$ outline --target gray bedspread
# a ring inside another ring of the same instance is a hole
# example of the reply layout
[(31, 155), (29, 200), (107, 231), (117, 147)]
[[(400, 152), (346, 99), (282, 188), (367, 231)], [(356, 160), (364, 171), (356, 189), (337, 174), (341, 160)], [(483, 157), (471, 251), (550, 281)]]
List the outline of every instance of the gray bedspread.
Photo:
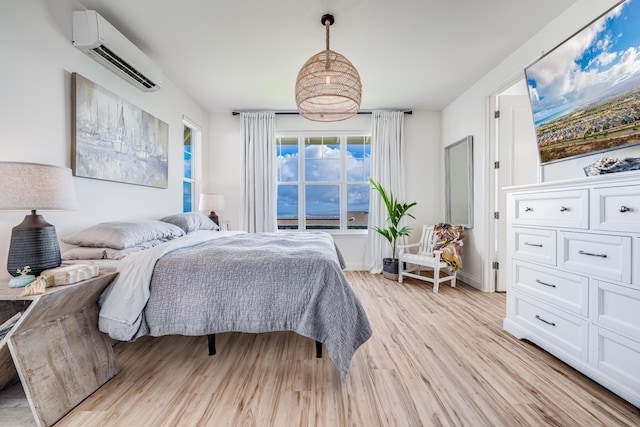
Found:
[(353, 354), (371, 335), (371, 328), (361, 303), (342, 271), (343, 263), (341, 255), (330, 235), (322, 232), (280, 232), (236, 234), (176, 249), (162, 255), (157, 261), (151, 278), (149, 295), (136, 337), (147, 334), (157, 336), (173, 334), (186, 335), (203, 335), (233, 331), (253, 333), (276, 331), (292, 331), (325, 344), (330, 358), (336, 365), (342, 377), (346, 376)]

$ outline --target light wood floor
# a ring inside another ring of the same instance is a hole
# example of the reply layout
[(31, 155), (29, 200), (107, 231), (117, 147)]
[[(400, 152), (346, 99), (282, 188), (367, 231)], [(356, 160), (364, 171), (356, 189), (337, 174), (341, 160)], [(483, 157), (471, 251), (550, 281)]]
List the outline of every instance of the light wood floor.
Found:
[(337, 371), (328, 358), (314, 358), (314, 342), (293, 333), (249, 334), (230, 333), (218, 335), (218, 355), (208, 358), (206, 338), (173, 336), (158, 338), (146, 337), (132, 343), (118, 343), (115, 348), (122, 371), (60, 421), (56, 426), (425, 426), (609, 426), (640, 425), (640, 410), (615, 395), (530, 343), (518, 341), (503, 331), (501, 326), (505, 310), (505, 295), (482, 293), (461, 283), (455, 289), (445, 285), (434, 295), (429, 284), (410, 279), (401, 284), (362, 272), (347, 272), (347, 276), (363, 302), (374, 331), (373, 337), (356, 352), (346, 381), (342, 382)]

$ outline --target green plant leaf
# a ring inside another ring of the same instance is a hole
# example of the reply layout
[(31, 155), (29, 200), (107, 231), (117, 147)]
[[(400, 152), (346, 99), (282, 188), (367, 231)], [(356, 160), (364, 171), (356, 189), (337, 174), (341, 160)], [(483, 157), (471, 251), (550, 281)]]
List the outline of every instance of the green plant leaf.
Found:
[(418, 203), (417, 202), (405, 203), (400, 203), (391, 192), (388, 192), (381, 184), (377, 183), (370, 177), (369, 181), (372, 186), (379, 194), (386, 206), (389, 226), (386, 228), (375, 227), (374, 229), (388, 240), (392, 247), (392, 258), (396, 260), (397, 238), (405, 236), (409, 236), (411, 231), (409, 227), (405, 226), (398, 230), (399, 223), (405, 215), (415, 219), (416, 218), (407, 211)]

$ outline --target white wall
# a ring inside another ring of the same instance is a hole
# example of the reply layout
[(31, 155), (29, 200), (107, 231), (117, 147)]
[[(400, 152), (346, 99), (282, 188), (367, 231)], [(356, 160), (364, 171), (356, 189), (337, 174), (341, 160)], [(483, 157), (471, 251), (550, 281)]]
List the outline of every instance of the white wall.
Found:
[[(459, 273), (463, 281), (482, 290), (483, 277), (482, 279), (484, 252), (484, 225), (487, 207), (484, 198), (485, 191), (484, 168), (485, 161), (484, 148), (485, 141), (484, 134), (484, 118), (486, 114), (485, 99), (474, 94), (471, 98), (472, 102), (468, 105), (455, 102), (442, 111), (442, 130), (441, 149), (469, 135), (473, 136), (473, 155), (474, 165), (473, 172), (474, 192), (473, 223), (474, 227), (470, 229), (465, 229), (465, 243), (463, 249), (463, 268)], [(444, 170), (440, 178), (444, 183)], [(444, 196), (440, 196), (443, 201)]]
[[(470, 238), (465, 248), (463, 276), (469, 276), (472, 281), (477, 280), (480, 288), (487, 290), (490, 285), (489, 276), (490, 272), (486, 267), (485, 253), (488, 246), (486, 231), (488, 227), (488, 215), (490, 210), (487, 206), (488, 190), (487, 186), (489, 169), (487, 138), (490, 122), (489, 97), (504, 90), (523, 76), (523, 69), (543, 53), (552, 49), (618, 2), (618, 0), (578, 0), (575, 4), (549, 24), (450, 104), (442, 111), (442, 145), (446, 145), (467, 135), (474, 135), (474, 166), (475, 192), (474, 229), (466, 235)], [(584, 176), (581, 167), (591, 160), (584, 158), (579, 161), (568, 161), (545, 167), (544, 176), (545, 180)]]
[[(73, 212), (42, 212), (46, 219), (55, 226), (60, 237), (101, 221), (137, 218), (157, 218), (182, 211), (182, 118), (184, 113), (202, 126), (204, 140), (208, 140), (207, 113), (190, 99), (165, 76), (163, 88), (156, 93), (143, 93), (71, 45), (71, 11), (85, 9), (80, 3), (70, 0), (29, 0), (11, 1), (1, 0), (0, 7), (0, 54), (2, 64), (0, 71), (0, 161), (25, 161), (71, 167), (71, 73), (76, 72), (169, 124), (169, 179), (168, 190), (82, 178), (74, 178), (78, 201), (78, 210)], [(11, 228), (22, 221), (26, 212), (0, 212), (0, 278), (9, 277), (5, 269)]]
[[(412, 115), (405, 115), (406, 201), (417, 201), (418, 205), (411, 211), (417, 219), (409, 221), (412, 228), (419, 230), (422, 223), (431, 223), (442, 221), (444, 216), (441, 182), (443, 152), (439, 144), (440, 136), (440, 114), (436, 112), (414, 111)], [(204, 187), (206, 191), (225, 194), (225, 210), (218, 213), (222, 221), (230, 221), (232, 229), (238, 229), (240, 223), (242, 154), (239, 116), (232, 116), (231, 112), (211, 113), (209, 117), (210, 128), (209, 155), (205, 162), (205, 174), (209, 175)], [(320, 123), (309, 121), (297, 115), (276, 115), (276, 130), (280, 132), (333, 130), (354, 131), (370, 131), (370, 115), (358, 115), (345, 121), (332, 123)], [(366, 240), (366, 234), (355, 232), (333, 234), (337, 243), (344, 256), (348, 269), (363, 269)], [(419, 231), (412, 238), (415, 242), (419, 237)]]

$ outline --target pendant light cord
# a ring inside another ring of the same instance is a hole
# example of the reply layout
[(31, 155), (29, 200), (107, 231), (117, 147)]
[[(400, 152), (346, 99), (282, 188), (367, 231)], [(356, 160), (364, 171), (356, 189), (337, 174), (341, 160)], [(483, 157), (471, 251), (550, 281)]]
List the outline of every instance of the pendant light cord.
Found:
[(325, 69), (328, 70), (330, 69), (330, 53), (329, 55), (330, 47), (330, 30), (331, 22), (329, 19), (325, 19), (324, 23), (326, 28), (326, 62)]
[(329, 19), (325, 19), (326, 35), (326, 50), (329, 50), (330, 48), (330, 27), (331, 23)]

